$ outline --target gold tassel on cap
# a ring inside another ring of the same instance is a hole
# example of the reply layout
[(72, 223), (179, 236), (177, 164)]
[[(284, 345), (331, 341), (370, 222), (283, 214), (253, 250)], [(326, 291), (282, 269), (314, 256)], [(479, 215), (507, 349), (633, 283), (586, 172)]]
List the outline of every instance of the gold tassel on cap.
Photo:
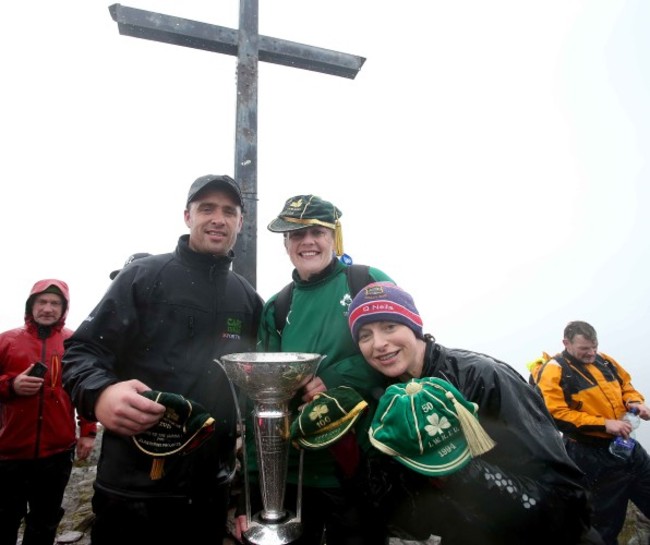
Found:
[(164, 458), (157, 457), (153, 459), (150, 474), (150, 478), (153, 480), (158, 480), (162, 478), (164, 474)]
[(335, 250), (337, 258), (338, 257), (344, 254), (343, 246), (342, 227), (339, 219), (336, 219), (335, 226)]
[(456, 410), (461, 427), (467, 441), (472, 456), (478, 456), (490, 450), (496, 445), (495, 441), (491, 438), (480, 424), (477, 418), (459, 402), (456, 399), (452, 392), (447, 391), (446, 395), (452, 402)]

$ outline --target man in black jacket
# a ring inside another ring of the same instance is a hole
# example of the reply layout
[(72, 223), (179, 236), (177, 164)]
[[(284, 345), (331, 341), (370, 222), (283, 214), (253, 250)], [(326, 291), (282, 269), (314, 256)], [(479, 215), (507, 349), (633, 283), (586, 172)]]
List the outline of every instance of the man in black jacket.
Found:
[[(228, 176), (207, 175), (197, 179), (190, 188), (184, 218), (191, 234), (181, 236), (174, 252), (141, 258), (124, 267), (96, 306), (67, 343), (63, 363), (63, 383), (81, 415), (99, 421), (105, 428), (92, 505), (96, 517), (92, 531), (92, 545), (124, 545), (148, 543), (221, 543), (225, 531), (230, 481), (235, 469), (236, 429), (236, 403), (230, 383), (215, 359), (227, 353), (253, 351), (263, 300), (244, 278), (230, 270), (235, 242), (243, 224), (243, 200), (237, 183)], [(204, 410), (213, 420), (211, 432), (197, 448), (165, 449), (166, 443), (186, 445), (185, 439), (165, 435), (166, 428), (187, 401), (189, 408)], [(164, 392), (164, 399), (180, 400), (182, 404), (170, 408), (141, 394), (150, 390)], [(151, 440), (158, 441), (158, 459), (139, 447)]]

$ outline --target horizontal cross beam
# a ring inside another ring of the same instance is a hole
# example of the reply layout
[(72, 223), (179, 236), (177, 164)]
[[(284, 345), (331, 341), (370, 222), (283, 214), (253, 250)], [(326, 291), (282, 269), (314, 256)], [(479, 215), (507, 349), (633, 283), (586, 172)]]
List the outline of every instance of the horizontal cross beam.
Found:
[[(182, 46), (236, 56), (238, 52), (238, 31), (225, 27), (123, 6), (119, 4), (113, 4), (109, 8), (113, 20), (117, 22), (120, 34)], [(259, 60), (271, 63), (354, 79), (365, 62), (365, 58), (358, 56), (260, 35), (259, 40)]]

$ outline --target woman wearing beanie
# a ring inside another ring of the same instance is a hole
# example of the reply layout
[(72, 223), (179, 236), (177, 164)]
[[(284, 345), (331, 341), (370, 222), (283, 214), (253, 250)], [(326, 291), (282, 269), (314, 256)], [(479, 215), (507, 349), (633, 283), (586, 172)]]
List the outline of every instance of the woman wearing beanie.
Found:
[[(382, 374), (368, 367), (348, 332), (347, 319), (348, 307), (355, 293), (352, 280), (352, 271), (360, 268), (346, 265), (337, 258), (343, 255), (340, 217), (342, 213), (334, 204), (314, 195), (298, 195), (287, 200), (280, 214), (267, 226), (270, 231), (283, 234), (284, 247), (294, 267), (290, 292), (285, 289), (269, 298), (264, 307), (258, 341), (259, 349), (270, 352), (305, 352), (325, 355), (314, 378), (298, 393), (289, 406), (295, 416), (298, 412), (298, 407), (312, 400), (316, 394), (342, 386), (352, 387), (371, 406), (385, 388), (386, 381)], [(366, 507), (346, 486), (346, 475), (356, 468), (339, 466), (340, 453), (346, 443), (340, 440), (335, 447), (304, 451), (302, 498), (302, 519), (303, 531), (300, 545), (321, 545), (325, 531), (328, 545), (383, 545), (384, 536), (377, 536), (375, 520), (363, 512)], [(285, 507), (295, 512), (298, 475), (299, 451), (293, 448), (290, 452)], [(251, 482), (257, 482), (257, 465), (253, 434), (247, 432), (247, 465)], [(374, 280), (390, 280), (386, 273), (369, 266), (356, 290)], [(370, 416), (367, 410), (355, 425), (357, 436), (366, 439)], [(241, 505), (238, 511), (236, 538), (246, 529), (246, 519)], [(253, 515), (259, 506), (252, 489)], [(347, 466), (355, 457), (344, 456)]]
[[(432, 535), (441, 536), (443, 545), (464, 545), (603, 544), (602, 540), (590, 525), (590, 507), (586, 490), (582, 485), (583, 474), (567, 455), (560, 436), (541, 399), (511, 366), (492, 357), (467, 350), (446, 348), (423, 331), (423, 321), (410, 294), (389, 282), (370, 283), (355, 296), (349, 308), (349, 329), (369, 366), (385, 375), (392, 383), (380, 401), (369, 432), (375, 453), (368, 465), (369, 478), (364, 485), (395, 536), (423, 540)], [(476, 440), (463, 425), (454, 425), (464, 415), (473, 413), (487, 446), (474, 451), (466, 446)], [(421, 396), (446, 384), (447, 397), (431, 395)], [(469, 411), (455, 410), (460, 400)], [(433, 416), (438, 403), (444, 410)]]

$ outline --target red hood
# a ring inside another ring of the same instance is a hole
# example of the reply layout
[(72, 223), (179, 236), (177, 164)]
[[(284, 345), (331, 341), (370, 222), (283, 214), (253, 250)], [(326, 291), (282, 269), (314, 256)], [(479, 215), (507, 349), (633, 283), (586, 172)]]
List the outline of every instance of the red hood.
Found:
[(32, 305), (34, 297), (38, 294), (41, 293), (51, 286), (56, 286), (61, 292), (65, 301), (64, 310), (60, 319), (55, 325), (54, 328), (59, 330), (64, 327), (69, 308), (69, 288), (66, 282), (56, 279), (44, 279), (36, 282), (31, 289), (30, 294), (26, 302), (25, 313), (25, 324), (35, 326), (32, 314)]

